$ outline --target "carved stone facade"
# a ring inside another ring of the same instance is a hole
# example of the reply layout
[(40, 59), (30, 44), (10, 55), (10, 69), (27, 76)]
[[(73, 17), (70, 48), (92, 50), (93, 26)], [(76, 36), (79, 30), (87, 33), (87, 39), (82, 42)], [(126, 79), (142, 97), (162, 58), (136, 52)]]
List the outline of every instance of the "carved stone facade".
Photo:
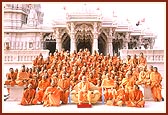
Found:
[[(74, 12), (69, 12), (67, 7), (63, 12), (67, 15), (60, 20), (55, 19), (52, 27), (47, 28), (42, 25), (43, 19), (43, 14), (40, 10), (40, 4), (5, 4), (4, 9), (4, 49), (13, 50), (46, 50), (48, 49), (52, 54), (57, 48), (60, 52), (64, 48), (65, 50), (69, 50), (71, 52), (78, 51), (81, 49), (88, 48), (92, 54), (92, 52), (96, 51), (105, 55), (108, 53), (112, 56), (114, 52), (119, 52), (119, 50), (124, 49), (139, 49), (143, 47), (147, 48), (152, 49), (155, 41), (156, 36), (151, 33), (150, 31), (144, 32), (137, 28), (131, 28), (132, 26), (127, 21), (123, 19), (127, 24), (123, 24), (117, 23), (117, 16), (113, 14), (111, 19), (104, 17), (101, 13), (99, 8), (95, 9), (91, 8), (86, 5), (83, 6), (81, 10), (74, 10)], [(11, 13), (10, 10), (15, 10), (15, 12)], [(19, 22), (15, 22), (14, 20), (20, 20)]]

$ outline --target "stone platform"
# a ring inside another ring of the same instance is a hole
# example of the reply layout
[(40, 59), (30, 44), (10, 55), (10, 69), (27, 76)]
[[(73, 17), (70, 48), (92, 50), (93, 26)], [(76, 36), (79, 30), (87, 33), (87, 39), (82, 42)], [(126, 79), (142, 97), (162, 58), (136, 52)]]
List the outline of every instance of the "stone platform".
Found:
[(25, 86), (20, 86), (14, 85), (16, 86), (12, 87), (10, 85), (6, 85), (8, 86), (6, 87), (10, 89), (10, 94), (8, 99), (6, 100), (9, 101), (15, 101), (13, 102), (17, 101), (15, 102), (20, 102), (22, 98)]

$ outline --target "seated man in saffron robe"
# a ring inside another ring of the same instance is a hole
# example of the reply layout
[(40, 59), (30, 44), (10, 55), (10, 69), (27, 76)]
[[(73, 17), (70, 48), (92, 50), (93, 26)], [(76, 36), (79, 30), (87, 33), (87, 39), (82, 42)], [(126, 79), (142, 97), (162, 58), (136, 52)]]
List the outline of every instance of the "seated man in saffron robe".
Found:
[[(116, 83), (115, 84), (115, 85), (112, 91), (112, 98), (113, 96), (112, 100), (108, 100), (106, 104), (108, 105), (117, 106), (123, 106), (125, 103), (125, 90), (123, 86)], [(120, 88), (117, 88), (118, 87)]]
[(7, 80), (5, 81), (5, 85), (9, 85), (14, 86), (15, 84), (15, 82), (17, 75), (14, 71), (13, 68), (10, 68), (9, 70), (10, 72), (6, 74)]
[(143, 107), (144, 107), (145, 103), (144, 98), (142, 97), (144, 97), (142, 92), (139, 88), (138, 85), (134, 85), (134, 87), (132, 91), (130, 91), (129, 96), (129, 101), (126, 101), (125, 105), (126, 103), (126, 106), (131, 107), (140, 107), (138, 108)]
[(78, 101), (79, 105), (87, 100), (89, 103), (90, 104), (91, 104), (91, 100), (93, 91), (91, 91), (91, 83), (87, 80), (86, 76), (83, 76), (82, 79), (82, 81), (78, 83)]
[(45, 92), (43, 98), (43, 102), (44, 100), (43, 106), (48, 106), (46, 107), (53, 106), (59, 106), (60, 104), (60, 91), (57, 87), (57, 85), (53, 80), (51, 83), (51, 86), (47, 87), (46, 91)]
[(51, 84), (47, 81), (46, 76), (42, 76), (42, 80), (40, 82), (39, 80), (38, 87), (37, 86), (38, 90), (33, 101), (33, 104), (37, 104), (38, 102), (42, 103), (42, 99), (45, 91), (46, 89), (46, 88)]
[(36, 90), (32, 88), (32, 84), (29, 84), (27, 89), (24, 91), (23, 96), (21, 101), (21, 105), (32, 105), (33, 100), (35, 96), (36, 91), (34, 91)]
[(28, 74), (25, 70), (25, 65), (22, 65), (22, 69), (19, 73), (18, 71), (17, 77), (16, 81), (15, 79), (17, 85), (20, 86), (27, 85), (29, 78)]
[(68, 98), (70, 91), (69, 92), (70, 86), (70, 81), (67, 77), (66, 79), (66, 75), (64, 74), (62, 74), (62, 78), (58, 80), (58, 89), (60, 89), (61, 95), (61, 100), (63, 104), (67, 104), (68, 102)]
[(106, 75), (106, 79), (105, 77), (102, 81), (101, 87), (105, 89), (104, 93), (105, 101), (110, 100), (108, 99), (112, 99), (111, 93), (110, 89), (111, 91), (111, 89), (114, 85), (114, 79), (112, 79), (110, 75), (107, 73)]

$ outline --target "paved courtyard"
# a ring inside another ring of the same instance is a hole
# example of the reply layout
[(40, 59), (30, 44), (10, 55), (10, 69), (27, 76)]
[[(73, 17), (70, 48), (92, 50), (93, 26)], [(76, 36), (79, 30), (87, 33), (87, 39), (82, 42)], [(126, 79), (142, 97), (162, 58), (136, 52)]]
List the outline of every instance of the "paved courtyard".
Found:
[(62, 105), (58, 107), (44, 107), (41, 105), (37, 105), (25, 106), (19, 105), (19, 102), (15, 102), (5, 101), (4, 103), (3, 101), (2, 112), (5, 113), (40, 113), (165, 113), (166, 111), (166, 101), (159, 102), (147, 101), (146, 100), (145, 107), (143, 108), (125, 107), (109, 106), (101, 104), (103, 103), (98, 103), (92, 106), (92, 108), (77, 108), (77, 106), (76, 104), (72, 104)]

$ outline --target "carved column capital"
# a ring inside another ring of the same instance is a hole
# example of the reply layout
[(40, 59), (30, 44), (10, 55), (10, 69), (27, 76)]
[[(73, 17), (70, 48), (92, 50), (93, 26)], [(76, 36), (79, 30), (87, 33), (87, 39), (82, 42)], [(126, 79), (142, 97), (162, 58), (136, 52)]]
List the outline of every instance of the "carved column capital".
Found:
[(70, 25), (71, 29), (71, 33), (74, 33), (74, 30), (75, 26), (73, 22), (71, 22)]

